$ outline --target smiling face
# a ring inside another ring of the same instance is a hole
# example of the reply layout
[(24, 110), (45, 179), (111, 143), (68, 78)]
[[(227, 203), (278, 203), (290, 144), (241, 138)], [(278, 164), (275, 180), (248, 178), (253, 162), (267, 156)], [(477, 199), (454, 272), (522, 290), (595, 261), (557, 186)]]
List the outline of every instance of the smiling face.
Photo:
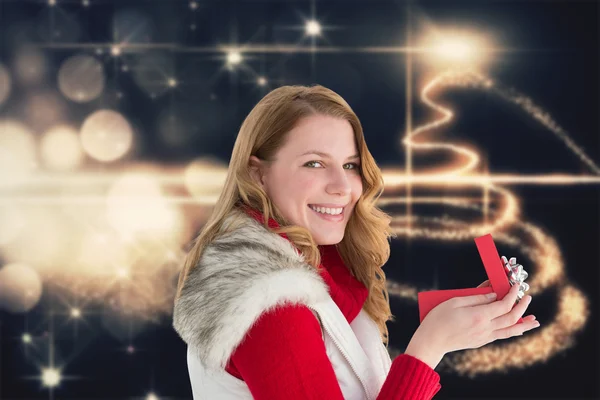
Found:
[(285, 218), (293, 224), (307, 228), (318, 245), (337, 244), (343, 239), (345, 228), (363, 189), (360, 171), (360, 160), (352, 127), (348, 121), (324, 115), (312, 115), (301, 119), (298, 123), (287, 135), (285, 143), (276, 153), (273, 161), (265, 162), (252, 155), (250, 161), (255, 179), (259, 182), (273, 203)]

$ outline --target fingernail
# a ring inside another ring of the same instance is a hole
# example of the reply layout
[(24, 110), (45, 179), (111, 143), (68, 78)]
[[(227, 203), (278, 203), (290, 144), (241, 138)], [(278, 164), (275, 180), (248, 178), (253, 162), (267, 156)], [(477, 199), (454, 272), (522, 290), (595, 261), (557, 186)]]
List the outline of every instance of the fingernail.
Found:
[(539, 327), (540, 325), (540, 324), (537, 320), (534, 324), (534, 327)]
[(494, 292), (490, 293), (485, 296), (489, 299), (493, 299), (496, 298), (497, 294)]

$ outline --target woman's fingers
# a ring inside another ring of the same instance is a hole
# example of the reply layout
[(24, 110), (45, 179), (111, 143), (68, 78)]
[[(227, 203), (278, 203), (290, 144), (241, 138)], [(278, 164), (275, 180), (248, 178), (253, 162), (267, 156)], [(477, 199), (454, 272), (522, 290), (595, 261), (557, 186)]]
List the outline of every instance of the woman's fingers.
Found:
[(492, 320), (491, 322), (493, 331), (511, 326), (517, 323), (524, 313), (531, 302), (532, 297), (528, 295), (528, 296), (523, 297), (523, 299), (509, 312)]
[(496, 318), (504, 315), (511, 311), (518, 297), (519, 285), (513, 285), (509, 291), (502, 300), (496, 301), (490, 304), (482, 305), (484, 311), (490, 320), (492, 320)]
[(529, 319), (530, 315), (524, 319), (523, 323), (515, 324), (511, 326), (493, 331), (492, 334), (493, 340), (506, 339), (511, 337), (520, 335), (527, 331), (534, 329), (540, 326), (539, 322), (535, 320)]
[(467, 307), (487, 306), (492, 302), (496, 302), (496, 297), (494, 292), (491, 293), (466, 296), (461, 296), (452, 298), (447, 302), (451, 302), (452, 308)]
[(490, 282), (491, 281), (487, 280), (485, 281), (478, 286), (476, 287), (478, 288), (491, 286)]

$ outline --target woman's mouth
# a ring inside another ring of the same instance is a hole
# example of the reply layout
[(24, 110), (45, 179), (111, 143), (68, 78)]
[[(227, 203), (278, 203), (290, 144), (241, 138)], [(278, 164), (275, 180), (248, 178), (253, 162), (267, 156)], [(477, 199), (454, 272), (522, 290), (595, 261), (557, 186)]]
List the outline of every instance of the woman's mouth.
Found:
[(308, 207), (318, 216), (323, 219), (327, 221), (334, 222), (339, 222), (344, 220), (344, 215), (345, 207), (326, 207), (318, 205), (310, 205), (309, 203)]

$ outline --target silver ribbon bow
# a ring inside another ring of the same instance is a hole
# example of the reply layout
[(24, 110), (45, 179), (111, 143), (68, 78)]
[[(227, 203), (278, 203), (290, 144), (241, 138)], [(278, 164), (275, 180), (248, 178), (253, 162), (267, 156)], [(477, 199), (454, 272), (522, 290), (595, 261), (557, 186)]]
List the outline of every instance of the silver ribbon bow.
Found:
[(512, 257), (509, 261), (504, 255), (501, 258), (504, 265), (504, 269), (506, 273), (509, 280), (510, 285), (513, 286), (518, 283), (519, 287), (517, 303), (525, 296), (525, 292), (529, 290), (529, 285), (523, 281), (528, 278), (528, 273), (524, 270), (522, 265), (516, 263), (516, 257)]

